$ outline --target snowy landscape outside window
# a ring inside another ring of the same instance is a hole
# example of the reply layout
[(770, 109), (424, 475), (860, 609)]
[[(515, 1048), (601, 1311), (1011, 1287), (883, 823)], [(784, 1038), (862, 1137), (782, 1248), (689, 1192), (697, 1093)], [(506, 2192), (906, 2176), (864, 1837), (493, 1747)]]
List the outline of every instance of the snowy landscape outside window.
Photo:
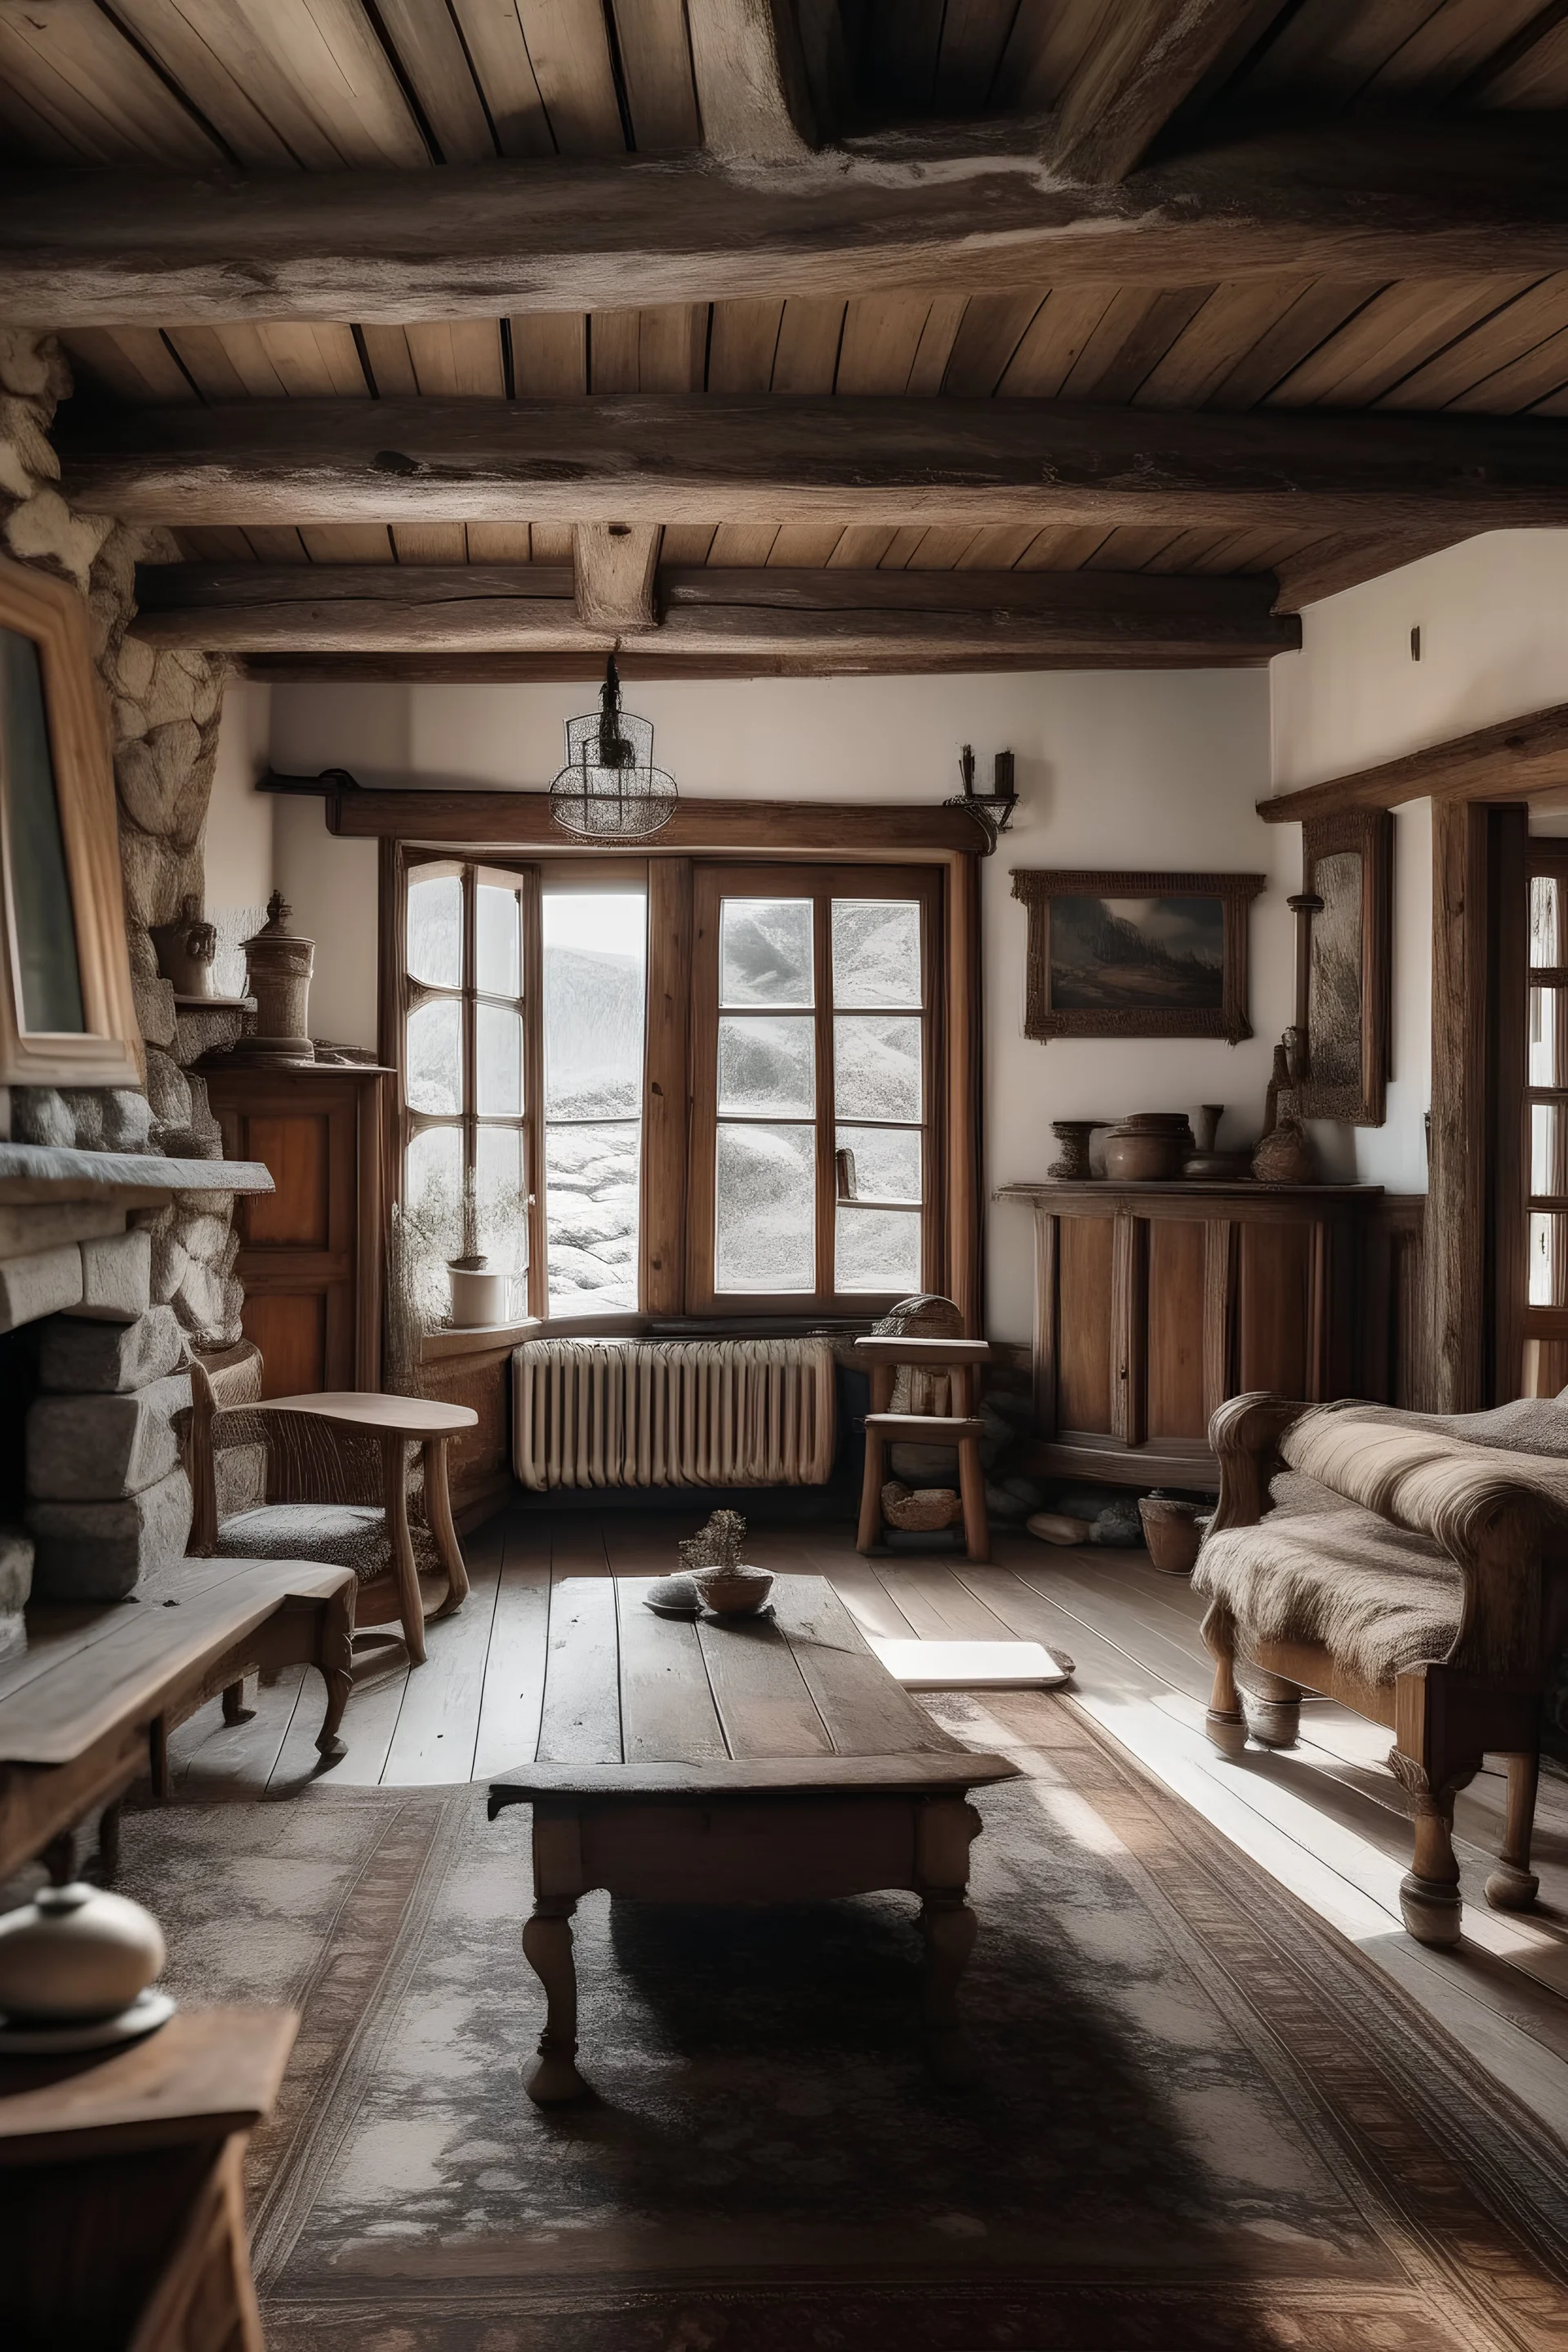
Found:
[(699, 1144), (700, 1238), (706, 1297), (807, 1305), (895, 1298), (921, 1288), (931, 1251), (933, 1108), (931, 968), (936, 899), (931, 882), (905, 870), (774, 868), (700, 872), (698, 878)]
[(643, 1095), (647, 905), (646, 891), (552, 888), (547, 877), (542, 893), (544, 1118), (548, 1312), (553, 1317), (637, 1309), (640, 1164)]

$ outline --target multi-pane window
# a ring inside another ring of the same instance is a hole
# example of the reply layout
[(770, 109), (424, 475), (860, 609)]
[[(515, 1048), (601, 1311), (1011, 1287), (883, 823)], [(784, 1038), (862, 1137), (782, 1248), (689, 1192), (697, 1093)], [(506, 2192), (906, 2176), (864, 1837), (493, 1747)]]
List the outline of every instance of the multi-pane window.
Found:
[(425, 1225), (460, 1247), (466, 1190), (477, 1209), (479, 1246), (512, 1275), (521, 1274), (528, 1260), (525, 1222), (531, 1160), (525, 1064), (526, 971), (525, 877), (474, 865), (433, 861), (410, 866), (407, 888), (404, 1048), (405, 1125), (405, 1201)]
[[(1529, 982), (1526, 1080), (1528, 1178), (1528, 1304), (1531, 1308), (1568, 1308), (1568, 873), (1536, 871), (1530, 879)], [(1542, 1329), (1541, 1336), (1562, 1337), (1563, 1333)]]
[(645, 890), (553, 889), (546, 877), (542, 896), (547, 1304), (550, 1316), (637, 1310), (640, 1163), (644, 1078), (647, 898)]
[(695, 1303), (821, 1303), (894, 1297), (921, 1288), (930, 1249), (934, 1058), (931, 980), (935, 892), (918, 873), (708, 868), (697, 874), (696, 1087), (689, 1248)]

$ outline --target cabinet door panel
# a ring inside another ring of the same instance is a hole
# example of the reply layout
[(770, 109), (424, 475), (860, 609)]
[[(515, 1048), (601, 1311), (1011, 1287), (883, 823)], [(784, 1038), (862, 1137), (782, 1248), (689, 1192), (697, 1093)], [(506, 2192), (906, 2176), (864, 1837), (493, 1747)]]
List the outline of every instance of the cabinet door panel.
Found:
[(318, 1393), (335, 1385), (329, 1376), (327, 1337), (327, 1297), (322, 1291), (295, 1293), (259, 1291), (247, 1293), (241, 1314), (244, 1334), (260, 1349), (263, 1360), (263, 1398)]
[(328, 1248), (331, 1242), (331, 1202), (328, 1173), (331, 1163), (330, 1115), (321, 1111), (285, 1115), (252, 1115), (247, 1122), (247, 1156), (261, 1161), (271, 1172), (276, 1189), (272, 1194), (254, 1197), (249, 1202), (245, 1239), (250, 1246)]
[(1268, 1390), (1294, 1399), (1310, 1397), (1309, 1345), (1314, 1228), (1307, 1223), (1272, 1222), (1243, 1224), (1239, 1232), (1237, 1322), (1239, 1391)]
[(1206, 1431), (1204, 1383), (1204, 1318), (1205, 1282), (1205, 1227), (1201, 1223), (1152, 1219), (1149, 1223), (1147, 1382), (1147, 1430), (1149, 1440), (1179, 1437), (1202, 1441)]
[(1062, 1217), (1059, 1226), (1058, 1393), (1058, 1425), (1064, 1429), (1109, 1433), (1111, 1426), (1112, 1339), (1111, 1328), (1113, 1218)]

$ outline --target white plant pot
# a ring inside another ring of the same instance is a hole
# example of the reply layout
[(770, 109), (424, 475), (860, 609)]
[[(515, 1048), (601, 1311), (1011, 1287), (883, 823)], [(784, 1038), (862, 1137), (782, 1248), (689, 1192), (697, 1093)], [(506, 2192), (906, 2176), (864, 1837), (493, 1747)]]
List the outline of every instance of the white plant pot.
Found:
[(464, 1269), (448, 1265), (451, 1297), (451, 1321), (454, 1327), (468, 1328), (500, 1325), (508, 1320), (510, 1277), (504, 1271)]

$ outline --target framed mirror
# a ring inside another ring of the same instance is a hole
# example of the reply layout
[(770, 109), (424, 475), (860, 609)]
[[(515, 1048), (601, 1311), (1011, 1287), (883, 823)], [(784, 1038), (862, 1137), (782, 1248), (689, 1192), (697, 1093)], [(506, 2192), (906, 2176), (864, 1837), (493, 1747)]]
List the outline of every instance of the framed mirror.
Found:
[(115, 797), (105, 720), (89, 647), (85, 605), (70, 587), (30, 568), (0, 558), (0, 1083), (43, 1086), (141, 1086), (142, 1079), (124, 924)]

